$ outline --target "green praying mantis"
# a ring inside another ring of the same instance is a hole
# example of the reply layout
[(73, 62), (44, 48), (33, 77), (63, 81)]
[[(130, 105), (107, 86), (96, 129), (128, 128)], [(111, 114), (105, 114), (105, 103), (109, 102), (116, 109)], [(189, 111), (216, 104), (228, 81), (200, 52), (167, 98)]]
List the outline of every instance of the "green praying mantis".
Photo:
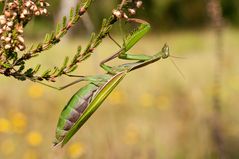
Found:
[[(100, 106), (108, 96), (127, 74), (132, 71), (143, 67), (153, 63), (161, 59), (167, 58), (170, 56), (169, 52), (169, 48), (166, 43), (161, 50), (153, 56), (143, 55), (136, 55), (128, 54), (128, 52), (150, 29), (150, 24), (146, 23), (141, 23), (139, 27), (131, 34), (126, 38), (123, 45), (117, 53), (101, 62), (100, 65), (106, 72), (106, 74), (90, 76), (77, 76), (71, 75), (74, 77), (78, 77), (80, 78), (76, 81), (58, 89), (60, 90), (82, 81), (87, 81), (89, 83), (77, 91), (68, 102), (62, 111), (59, 118), (56, 130), (56, 138), (54, 142), (54, 146), (59, 144), (63, 147), (81, 127)], [(126, 60), (136, 60), (136, 62), (128, 63), (117, 66), (110, 66), (105, 64), (113, 59), (118, 58)]]

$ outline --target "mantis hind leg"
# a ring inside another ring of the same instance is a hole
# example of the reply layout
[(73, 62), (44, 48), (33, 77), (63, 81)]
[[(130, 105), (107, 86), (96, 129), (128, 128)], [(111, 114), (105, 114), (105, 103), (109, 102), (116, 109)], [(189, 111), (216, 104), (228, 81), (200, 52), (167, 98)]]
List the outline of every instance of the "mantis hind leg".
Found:
[(40, 81), (34, 81), (45, 86), (58, 90), (62, 90), (71, 86), (75, 84), (83, 81), (88, 81), (86, 79), (82, 78), (77, 80), (76, 80), (66, 85), (59, 87), (53, 86)]
[(63, 86), (58, 87), (50, 85), (40, 81), (34, 81), (32, 82), (36, 82), (45, 86), (58, 90), (62, 90), (67, 88), (71, 86), (80, 82), (86, 81), (91, 82), (97, 82), (101, 80), (103, 80), (98, 77), (94, 76), (80, 76), (74, 75), (70, 75), (68, 76), (75, 77), (80, 77), (80, 78), (70, 83)]

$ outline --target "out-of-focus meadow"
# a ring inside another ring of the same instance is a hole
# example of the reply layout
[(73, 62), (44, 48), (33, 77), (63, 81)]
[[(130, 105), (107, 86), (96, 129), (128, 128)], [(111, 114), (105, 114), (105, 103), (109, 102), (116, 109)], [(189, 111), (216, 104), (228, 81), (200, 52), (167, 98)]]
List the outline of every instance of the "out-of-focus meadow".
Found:
[[(57, 121), (60, 113), (64, 106), (70, 98), (84, 83), (80, 83), (62, 91), (58, 91), (29, 81), (23, 82), (10, 78), (0, 77), (0, 159), (72, 159), (79, 158), (92, 159), (96, 158), (133, 159), (216, 159), (218, 150), (213, 141), (214, 136), (211, 132), (213, 128), (213, 104), (212, 100), (215, 65), (215, 36), (212, 29), (199, 29), (178, 30), (162, 33), (152, 32), (143, 39), (131, 52), (136, 53), (143, 53), (151, 55), (158, 52), (166, 41), (170, 46), (170, 53), (175, 56), (185, 57), (185, 59), (171, 58), (183, 72), (185, 80), (169, 59), (162, 60), (144, 68), (131, 73), (127, 76), (80, 130), (64, 148), (52, 148)], [(239, 159), (239, 119), (238, 112), (239, 72), (238, 55), (239, 47), (238, 43), (239, 31), (233, 27), (225, 27), (223, 34), (223, 48), (224, 54), (222, 84), (222, 107), (220, 117), (220, 123), (221, 129), (219, 133), (223, 140), (222, 144), (229, 159)], [(43, 69), (62, 64), (64, 55), (73, 56), (79, 44), (85, 45), (87, 41), (85, 37), (63, 41), (57, 46), (31, 61), (31, 65), (38, 63), (45, 63)], [(106, 39), (91, 58), (80, 65), (76, 73), (86, 75), (99, 73), (104, 73), (98, 65), (100, 61), (118, 49), (111, 40)], [(59, 86), (68, 83), (74, 79), (62, 78), (54, 85)], [(157, 27), (151, 29), (157, 32)], [(118, 41), (121, 37), (115, 36)], [(117, 64), (112, 61), (112, 65)], [(38, 40), (34, 39), (29, 42)]]

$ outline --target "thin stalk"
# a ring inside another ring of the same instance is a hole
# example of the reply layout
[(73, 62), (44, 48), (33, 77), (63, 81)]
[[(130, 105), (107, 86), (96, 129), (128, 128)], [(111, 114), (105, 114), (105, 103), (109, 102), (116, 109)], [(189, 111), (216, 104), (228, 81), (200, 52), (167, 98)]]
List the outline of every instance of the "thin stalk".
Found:
[(212, 103), (213, 101), (213, 111), (211, 127), (211, 132), (213, 139), (214, 144), (217, 152), (217, 156), (221, 159), (226, 159), (227, 154), (226, 156), (224, 141), (222, 131), (221, 115), (222, 103), (221, 99), (222, 95), (221, 92), (222, 84), (222, 80), (223, 60), (223, 23), (222, 12), (220, 2), (220, 0), (210, 0), (208, 3), (209, 15), (210, 15), (213, 26), (216, 41), (215, 42), (216, 47), (215, 48), (215, 57), (216, 59), (214, 75), (213, 92)]

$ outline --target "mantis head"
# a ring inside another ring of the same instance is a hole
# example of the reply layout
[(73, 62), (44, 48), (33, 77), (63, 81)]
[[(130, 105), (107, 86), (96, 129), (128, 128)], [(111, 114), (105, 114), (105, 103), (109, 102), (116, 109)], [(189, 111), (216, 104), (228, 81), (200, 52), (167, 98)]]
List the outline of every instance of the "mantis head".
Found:
[(166, 44), (165, 43), (161, 51), (162, 53), (162, 58), (165, 59), (169, 57), (170, 55), (169, 50), (169, 46)]
[[(168, 43), (164, 44), (164, 45), (161, 51), (162, 57), (164, 59), (165, 59), (171, 56), (172, 57), (179, 58), (181, 57), (172, 56), (170, 55), (169, 50), (169, 46), (166, 44)], [(179, 68), (176, 64), (172, 59), (170, 59), (173, 64), (184, 79), (185, 79), (185, 77), (181, 70)]]

